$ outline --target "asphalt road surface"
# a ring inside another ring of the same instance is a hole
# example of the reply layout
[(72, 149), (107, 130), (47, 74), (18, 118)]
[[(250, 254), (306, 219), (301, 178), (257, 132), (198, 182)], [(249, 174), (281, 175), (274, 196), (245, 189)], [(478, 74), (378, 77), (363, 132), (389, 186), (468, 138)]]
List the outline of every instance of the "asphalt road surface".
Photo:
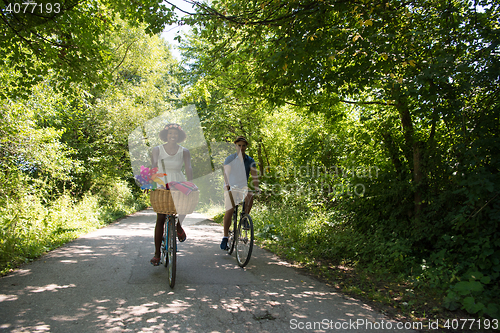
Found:
[(151, 209), (142, 211), (82, 237), (56, 250), (0, 279), (0, 332), (257, 332), (413, 332), (403, 327), (410, 324), (391, 321), (361, 302), (342, 295), (324, 284), (301, 273), (269, 252), (256, 248), (246, 269), (240, 269), (234, 257), (219, 249), (223, 228), (197, 213), (189, 215), (183, 223), (188, 237), (185, 243), (179, 243), (176, 285), (173, 291), (168, 285), (166, 268), (162, 266), (154, 267), (149, 262), (153, 254), (153, 232), (156, 215)]

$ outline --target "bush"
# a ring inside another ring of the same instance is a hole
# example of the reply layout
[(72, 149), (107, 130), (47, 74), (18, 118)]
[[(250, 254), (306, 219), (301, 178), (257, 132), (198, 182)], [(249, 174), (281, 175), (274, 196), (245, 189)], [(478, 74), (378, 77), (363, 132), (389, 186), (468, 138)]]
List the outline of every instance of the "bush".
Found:
[(95, 194), (87, 193), (80, 199), (76, 200), (67, 193), (60, 196), (52, 202), (45, 203), (41, 195), (26, 194), (19, 200), (6, 200), (0, 209), (0, 272), (3, 274), (20, 264), (33, 260), (44, 253), (60, 246), (65, 243), (115, 220), (148, 206), (147, 202), (148, 198), (145, 194), (135, 198), (126, 184), (118, 180)]
[[(402, 279), (412, 283), (416, 287), (430, 287), (444, 295), (443, 306), (449, 310), (462, 309), (474, 315), (498, 318), (500, 314), (497, 296), (499, 292), (500, 260), (499, 241), (497, 235), (497, 227), (498, 205), (483, 206), (477, 217), (486, 217), (490, 220), (480, 221), (466, 218), (472, 216), (470, 212), (454, 218), (462, 229), (449, 228), (438, 237), (443, 230), (443, 225), (454, 226), (450, 221), (437, 220), (431, 225), (427, 224), (427, 233), (419, 232), (422, 223), (409, 218), (404, 219), (400, 215), (404, 210), (387, 210), (385, 214), (373, 207), (382, 207), (398, 196), (396, 192), (391, 195), (353, 200), (345, 197), (337, 206), (327, 207), (315, 205), (312, 199), (291, 193), (272, 198), (266, 197), (264, 202), (258, 202), (252, 212), (257, 239), (279, 253), (291, 259), (306, 262), (320, 261), (325, 259), (334, 263), (350, 264), (370, 273), (399, 275)], [(432, 247), (419, 245), (419, 242), (433, 242)], [(411, 226), (405, 230), (404, 225)]]

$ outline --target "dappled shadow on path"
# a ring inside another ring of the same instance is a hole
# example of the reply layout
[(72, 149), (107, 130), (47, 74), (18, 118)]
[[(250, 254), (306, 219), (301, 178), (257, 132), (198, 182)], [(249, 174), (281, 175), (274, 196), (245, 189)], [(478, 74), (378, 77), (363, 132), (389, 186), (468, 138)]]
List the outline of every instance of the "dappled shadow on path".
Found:
[[(319, 282), (302, 275), (264, 250), (256, 249), (248, 267), (243, 270), (237, 266), (236, 259), (218, 248), (222, 231), (221, 227), (207, 221), (185, 225), (188, 241), (179, 244), (177, 275), (177, 283), (173, 290), (168, 287), (166, 267), (153, 267), (148, 263), (153, 251), (154, 212), (144, 211), (138, 214), (81, 238), (0, 280), (0, 331), (23, 332), (94, 332), (98, 331), (129, 332), (209, 332), (213, 331), (266, 332), (288, 331), (291, 327), (291, 320), (321, 322), (325, 320), (344, 321), (363, 319), (380, 321), (381, 317), (359, 302), (341, 296)], [(324, 325), (315, 331), (323, 331)]]

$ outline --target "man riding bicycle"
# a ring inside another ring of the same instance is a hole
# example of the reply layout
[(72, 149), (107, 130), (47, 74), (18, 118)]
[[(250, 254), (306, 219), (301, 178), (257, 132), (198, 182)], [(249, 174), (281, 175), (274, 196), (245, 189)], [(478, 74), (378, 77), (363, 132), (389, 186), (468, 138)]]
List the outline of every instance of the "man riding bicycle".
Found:
[[(228, 242), (229, 230), (231, 223), (231, 218), (234, 212), (234, 208), (229, 195), (230, 187), (235, 204), (245, 200), (245, 213), (249, 214), (253, 203), (253, 196), (259, 192), (259, 185), (258, 174), (255, 161), (251, 156), (244, 154), (248, 145), (246, 138), (242, 136), (237, 136), (234, 141), (236, 152), (225, 159), (224, 166), (224, 178), (225, 182), (224, 189), (225, 206), (226, 210), (224, 217), (224, 236), (220, 245), (221, 250), (228, 250)], [(254, 192), (248, 190), (248, 178), (251, 173), (254, 188)], [(237, 188), (241, 191), (233, 190)]]

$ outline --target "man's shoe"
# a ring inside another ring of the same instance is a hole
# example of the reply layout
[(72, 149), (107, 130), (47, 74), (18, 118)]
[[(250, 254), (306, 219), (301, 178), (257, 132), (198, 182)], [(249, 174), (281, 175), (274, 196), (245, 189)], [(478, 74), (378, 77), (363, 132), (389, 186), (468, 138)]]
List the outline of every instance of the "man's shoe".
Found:
[(228, 238), (224, 237), (222, 240), (221, 245), (220, 243), (220, 248), (223, 250), (229, 250), (229, 248), (227, 244), (228, 242)]

